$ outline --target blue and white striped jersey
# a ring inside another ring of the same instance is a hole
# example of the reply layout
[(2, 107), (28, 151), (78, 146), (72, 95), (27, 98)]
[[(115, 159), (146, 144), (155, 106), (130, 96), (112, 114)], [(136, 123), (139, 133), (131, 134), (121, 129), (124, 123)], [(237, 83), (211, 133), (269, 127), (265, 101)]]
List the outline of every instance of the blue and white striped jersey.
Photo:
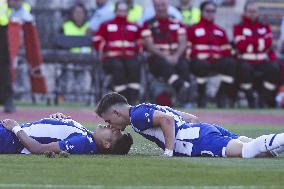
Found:
[[(153, 117), (154, 111), (160, 111), (165, 113), (173, 117), (175, 121), (175, 126), (173, 130), (175, 133), (175, 138), (174, 155), (185, 156), (197, 156), (202, 155), (202, 153), (210, 151), (216, 156), (222, 156), (222, 151), (223, 149), (231, 138), (237, 138), (237, 135), (231, 133), (225, 129), (220, 127), (216, 125), (204, 123), (189, 123), (185, 121), (181, 115), (176, 111), (170, 107), (157, 105), (155, 104), (144, 103), (136, 106), (131, 107), (130, 112), (130, 121), (133, 129), (147, 139), (151, 141), (156, 143), (160, 148), (165, 149), (165, 139), (162, 131), (160, 127), (154, 127), (153, 122)], [(216, 141), (214, 143), (211, 141)]]
[[(72, 154), (93, 154), (98, 153), (97, 150), (96, 144), (92, 136), (92, 132), (88, 130), (79, 123), (73, 120), (69, 119), (66, 120), (58, 119), (45, 118), (35, 122), (22, 124), (20, 125), (27, 134), (28, 135), (43, 144), (47, 144), (53, 142), (59, 142), (60, 149), (68, 152)], [(12, 132), (8, 131), (0, 124), (0, 140), (6, 140), (3, 142), (4, 146), (0, 145), (0, 153), (31, 153), (25, 148), (24, 148), (17, 138)]]

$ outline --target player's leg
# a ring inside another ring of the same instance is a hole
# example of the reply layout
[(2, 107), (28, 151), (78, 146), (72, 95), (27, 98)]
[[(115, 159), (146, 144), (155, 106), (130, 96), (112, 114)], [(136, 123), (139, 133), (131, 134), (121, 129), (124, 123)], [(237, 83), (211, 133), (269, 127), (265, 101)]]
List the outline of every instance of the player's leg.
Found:
[(253, 140), (254, 139), (246, 136), (240, 136), (232, 132), (231, 132), (228, 130), (216, 124), (213, 124), (214, 127), (218, 129), (220, 133), (224, 136), (231, 137), (233, 139), (237, 139), (244, 143), (245, 143), (249, 142)]
[[(232, 133), (231, 133), (227, 130), (220, 127), (216, 125), (205, 123), (199, 123), (191, 126), (194, 127), (200, 128), (199, 133), (199, 138), (191, 141), (193, 145), (192, 152), (192, 156), (203, 156), (224, 157), (241, 157), (242, 142), (236, 139), (239, 136)], [(234, 143), (230, 141), (235, 141)]]
[[(250, 158), (257, 157), (262, 154), (264, 153), (273, 151), (273, 150), (282, 148), (284, 145), (284, 133), (280, 133), (282, 134), (275, 134), (263, 135), (252, 140), (252, 141), (245, 143), (243, 143), (239, 140), (234, 139), (229, 142), (226, 148), (226, 153), (227, 157), (237, 157)], [(278, 151), (280, 153), (284, 151)], [(269, 153), (266, 155), (269, 156)]]

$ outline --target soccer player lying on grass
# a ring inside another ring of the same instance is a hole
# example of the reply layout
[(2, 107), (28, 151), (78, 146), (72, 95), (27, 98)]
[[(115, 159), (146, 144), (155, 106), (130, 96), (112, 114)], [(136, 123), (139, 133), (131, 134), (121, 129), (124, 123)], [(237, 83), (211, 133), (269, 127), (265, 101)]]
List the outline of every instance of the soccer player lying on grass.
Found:
[(56, 153), (67, 152), (71, 154), (126, 154), (128, 153), (133, 142), (130, 134), (123, 134), (118, 130), (110, 129), (112, 128), (106, 126), (104, 127), (100, 126), (96, 128), (94, 132), (89, 131), (79, 123), (73, 120), (68, 118), (58, 112), (57, 114), (52, 114), (50, 118), (45, 118), (31, 123), (27, 123), (19, 125), (16, 121), (10, 119), (6, 119), (0, 122), (0, 154), (12, 154), (23, 153), (42, 154), (46, 152), (52, 152)]
[(135, 132), (140, 134), (147, 139), (154, 142), (164, 150), (163, 156), (191, 156), (195, 157), (200, 156), (227, 157), (240, 157), (244, 158), (263, 157), (270, 157), (284, 151), (284, 133), (264, 135), (255, 139), (251, 139), (247, 137), (240, 137), (217, 125), (205, 123), (197, 123), (197, 117), (187, 113), (175, 110), (169, 107), (143, 103), (135, 106), (130, 106), (125, 97), (117, 93), (109, 93), (102, 98), (97, 107), (96, 112), (100, 116), (113, 128), (124, 130), (127, 125), (131, 125)]

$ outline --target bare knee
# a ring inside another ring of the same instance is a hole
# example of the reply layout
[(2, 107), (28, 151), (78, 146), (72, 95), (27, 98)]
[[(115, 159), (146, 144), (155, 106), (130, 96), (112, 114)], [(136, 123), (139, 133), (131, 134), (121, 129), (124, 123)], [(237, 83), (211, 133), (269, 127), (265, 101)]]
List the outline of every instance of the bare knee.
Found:
[(242, 157), (242, 152), (243, 144), (240, 140), (236, 139), (232, 139), (231, 142), (230, 140), (226, 148), (226, 156), (229, 157)]

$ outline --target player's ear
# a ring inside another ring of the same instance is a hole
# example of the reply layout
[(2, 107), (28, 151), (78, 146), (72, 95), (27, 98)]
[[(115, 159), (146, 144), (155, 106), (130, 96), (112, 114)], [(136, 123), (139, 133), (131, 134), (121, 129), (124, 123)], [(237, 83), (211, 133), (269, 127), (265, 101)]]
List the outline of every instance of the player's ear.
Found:
[(113, 113), (118, 116), (120, 116), (120, 114), (118, 110), (117, 109), (113, 109)]

